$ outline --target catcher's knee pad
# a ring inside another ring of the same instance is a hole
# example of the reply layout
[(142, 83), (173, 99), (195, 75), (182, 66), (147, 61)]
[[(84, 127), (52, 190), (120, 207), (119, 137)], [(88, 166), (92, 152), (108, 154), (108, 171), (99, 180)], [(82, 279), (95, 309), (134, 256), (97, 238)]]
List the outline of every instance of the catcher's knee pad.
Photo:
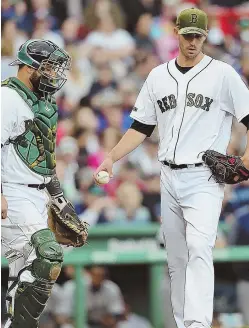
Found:
[(63, 251), (60, 245), (56, 242), (54, 234), (48, 229), (44, 229), (33, 234), (31, 238), (31, 243), (35, 250), (37, 258), (33, 261), (31, 265), (21, 270), (18, 275), (18, 279), (15, 294), (12, 301), (12, 311), (10, 311), (12, 319), (11, 328), (33, 328), (37, 327), (39, 318), (43, 310), (50, 295), (53, 286), (60, 273), (63, 260)]

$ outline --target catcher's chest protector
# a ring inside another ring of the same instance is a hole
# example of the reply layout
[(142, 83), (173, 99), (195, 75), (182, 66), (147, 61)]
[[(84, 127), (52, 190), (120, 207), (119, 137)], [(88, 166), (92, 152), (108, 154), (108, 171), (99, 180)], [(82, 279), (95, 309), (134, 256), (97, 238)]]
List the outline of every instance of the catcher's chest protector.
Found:
[(20, 81), (16, 78), (10, 78), (2, 82), (2, 85), (13, 89), (18, 93), (31, 109), (34, 114), (34, 119), (25, 121), (25, 132), (16, 138), (8, 141), (14, 144), (14, 147), (17, 153), (22, 160), (31, 170), (40, 175), (45, 176), (49, 176), (53, 175), (56, 164), (55, 159), (55, 148), (57, 124), (58, 117), (56, 101), (53, 97), (50, 102), (39, 98), (32, 92)]

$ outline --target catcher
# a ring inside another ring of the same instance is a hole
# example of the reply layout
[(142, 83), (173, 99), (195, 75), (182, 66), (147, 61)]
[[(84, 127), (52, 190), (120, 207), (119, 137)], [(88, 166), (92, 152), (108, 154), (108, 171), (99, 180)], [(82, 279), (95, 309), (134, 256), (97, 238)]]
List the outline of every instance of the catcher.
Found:
[[(29, 40), (20, 47), (17, 58), (11, 65), (18, 65), (17, 77), (12, 77), (2, 82), (2, 131), (1, 136), (2, 158), (2, 191), (1, 195), (2, 215), (2, 251), (9, 264), (9, 284), (6, 298), (8, 311), (8, 319), (4, 328), (38, 328), (38, 321), (49, 297), (53, 286), (60, 273), (63, 260), (63, 250), (60, 244), (77, 247), (83, 246), (87, 238), (87, 224), (79, 220), (72, 205), (65, 199), (55, 172), (55, 143), (57, 126), (58, 110), (55, 100), (54, 95), (66, 82), (66, 70), (70, 69), (71, 58), (68, 54), (53, 43), (45, 40)], [(50, 213), (48, 222), (48, 203)]]

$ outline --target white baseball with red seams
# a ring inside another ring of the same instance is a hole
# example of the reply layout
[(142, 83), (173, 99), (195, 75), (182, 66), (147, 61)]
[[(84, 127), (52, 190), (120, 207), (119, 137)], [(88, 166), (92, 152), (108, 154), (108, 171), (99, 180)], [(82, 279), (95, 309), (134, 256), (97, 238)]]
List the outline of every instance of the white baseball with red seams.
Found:
[(246, 86), (234, 69), (229, 65), (205, 55), (199, 63), (183, 75), (177, 68), (174, 59), (153, 69), (144, 84), (140, 92), (131, 115), (133, 119), (148, 125), (157, 125), (160, 139), (158, 154), (159, 161), (179, 165), (187, 164), (186, 168), (175, 169), (162, 164), (161, 177), (161, 202), (162, 228), (167, 251), (169, 271), (171, 280), (171, 302), (176, 325), (180, 328), (189, 327), (211, 327), (213, 307), (214, 276), (213, 269), (212, 249), (215, 243), (217, 228), (224, 192), (224, 185), (217, 184), (213, 179), (209, 179), (211, 174), (209, 170), (203, 163), (201, 153), (207, 150), (212, 149), (225, 154), (231, 135), (232, 118), (236, 117), (239, 122), (249, 114), (249, 92)]
[(96, 177), (97, 182), (101, 185), (104, 184), (102, 185), (109, 183), (110, 179), (109, 173), (105, 171), (102, 171), (98, 172), (98, 173)]

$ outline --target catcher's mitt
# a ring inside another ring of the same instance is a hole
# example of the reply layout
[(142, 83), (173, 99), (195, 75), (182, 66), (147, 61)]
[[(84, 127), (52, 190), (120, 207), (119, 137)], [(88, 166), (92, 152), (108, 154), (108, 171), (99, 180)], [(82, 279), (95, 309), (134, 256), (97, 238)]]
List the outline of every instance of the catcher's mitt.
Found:
[(56, 200), (52, 200), (48, 206), (48, 225), (50, 229), (55, 235), (57, 242), (64, 245), (76, 247), (80, 247), (84, 245), (86, 241), (88, 234), (88, 225), (86, 222), (82, 222), (78, 217), (71, 203), (65, 200), (63, 196), (59, 198), (60, 201)]
[(249, 171), (244, 165), (240, 157), (238, 156), (231, 156), (222, 154), (213, 150), (208, 150), (203, 153), (202, 159), (210, 169), (214, 178), (217, 183), (234, 184), (239, 183), (245, 181), (249, 179)]

